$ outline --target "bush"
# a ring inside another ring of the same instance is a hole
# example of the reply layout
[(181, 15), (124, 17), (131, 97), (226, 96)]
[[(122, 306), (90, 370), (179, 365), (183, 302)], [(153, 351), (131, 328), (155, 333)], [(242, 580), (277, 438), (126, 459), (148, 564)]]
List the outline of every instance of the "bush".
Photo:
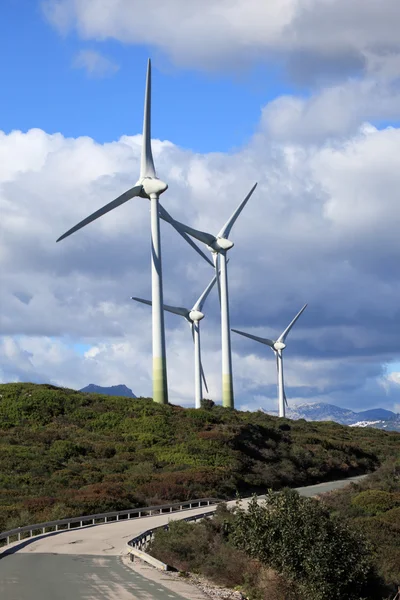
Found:
[(260, 505), (255, 498), (250, 502), (248, 511), (238, 508), (231, 535), (233, 542), (248, 555), (271, 567), (298, 584), (304, 598), (308, 600), (354, 600), (367, 597), (374, 583), (374, 577), (369, 546), (359, 534), (351, 531), (334, 518), (315, 500), (301, 497), (294, 491), (286, 490), (277, 494), (269, 492), (264, 503)]
[(400, 505), (400, 494), (371, 489), (369, 490), (363, 491), (352, 498), (351, 504), (367, 515), (372, 516), (380, 514), (392, 509)]

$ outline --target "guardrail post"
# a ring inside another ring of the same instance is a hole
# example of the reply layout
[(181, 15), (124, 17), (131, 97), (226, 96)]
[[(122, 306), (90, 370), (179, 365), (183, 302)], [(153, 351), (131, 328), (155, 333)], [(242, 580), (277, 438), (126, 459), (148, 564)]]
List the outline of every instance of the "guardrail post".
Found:
[(22, 540), (21, 539), (21, 533), (18, 533), (18, 541)]
[(56, 531), (58, 531), (58, 525), (56, 525), (55, 528)]
[(117, 521), (119, 521), (119, 515), (117, 515)]
[(67, 529), (70, 529), (71, 528), (71, 524), (72, 523), (68, 522), (67, 527)]
[(43, 527), (42, 530), (42, 534), (46, 533), (45, 532), (45, 527)]
[(10, 541), (10, 537), (8, 535), (6, 539), (7, 539), (7, 545), (9, 545)]
[(31, 535), (28, 537), (32, 537), (33, 536), (33, 532), (31, 529), (29, 533)]

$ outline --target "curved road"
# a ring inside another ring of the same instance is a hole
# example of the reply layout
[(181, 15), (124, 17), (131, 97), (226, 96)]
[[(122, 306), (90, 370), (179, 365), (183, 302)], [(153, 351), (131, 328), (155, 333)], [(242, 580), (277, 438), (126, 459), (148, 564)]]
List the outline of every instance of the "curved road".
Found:
[[(0, 555), (0, 600), (166, 600), (205, 599), (204, 595), (193, 587), (170, 578), (154, 569), (136, 565), (129, 565), (126, 556), (126, 543), (144, 530), (166, 524), (171, 518), (171, 514), (166, 514), (127, 521), (121, 521), (66, 531), (50, 533), (8, 545)], [(361, 476), (296, 489), (302, 496), (312, 496), (346, 486), (350, 481), (356, 481), (365, 476)], [(208, 507), (202, 507), (173, 514), (173, 519), (179, 519), (204, 512)], [(233, 506), (236, 501), (231, 501), (227, 506)]]

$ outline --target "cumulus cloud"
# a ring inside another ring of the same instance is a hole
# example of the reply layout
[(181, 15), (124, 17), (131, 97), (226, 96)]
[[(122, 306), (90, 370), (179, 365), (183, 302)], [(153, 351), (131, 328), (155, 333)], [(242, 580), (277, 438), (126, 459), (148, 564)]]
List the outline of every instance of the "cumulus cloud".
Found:
[[(154, 155), (159, 174), (170, 186), (162, 200), (167, 209), (182, 220), (207, 231), (217, 232), (256, 180), (260, 184), (233, 229), (230, 268), (231, 325), (268, 337), (277, 336), (306, 301), (309, 306), (291, 333), (284, 359), (289, 401), (322, 400), (357, 409), (383, 404), (389, 408), (399, 401), (400, 387), (386, 376), (385, 364), (399, 357), (398, 333), (400, 285), (399, 271), (400, 185), (400, 128), (390, 127), (381, 130), (361, 122), (349, 133), (309, 141), (272, 136), (263, 118), (255, 135), (246, 146), (232, 154), (198, 154), (179, 148), (171, 142), (154, 140)], [(102, 385), (125, 383), (138, 395), (151, 395), (151, 319), (149, 307), (133, 304), (129, 296), (151, 297), (149, 207), (145, 199), (135, 199), (57, 245), (54, 240), (71, 226), (133, 185), (132, 174), (139, 171), (141, 136), (124, 137), (112, 143), (99, 144), (86, 137), (71, 139), (34, 129), (24, 133), (0, 134), (0, 190), (1, 212), (0, 265), (2, 276), (0, 295), (2, 341), (0, 347), (1, 380), (47, 381), (77, 388), (92, 382)], [(166, 303), (192, 306), (213, 273), (171, 228), (162, 223), (164, 296)], [(269, 349), (235, 335), (233, 339), (235, 388), (238, 405), (273, 408), (276, 399), (275, 360)], [(186, 323), (174, 315), (166, 315), (170, 401), (191, 404), (193, 389), (192, 339)], [(212, 398), (220, 400), (220, 340), (217, 296), (212, 294), (205, 308), (206, 318), (202, 323), (204, 366)], [(86, 352), (78, 350), (76, 343), (85, 344)]]
[(201, 1), (171, 0), (167, 3), (151, 0), (144, 3), (137, 0), (115, 0), (111, 3), (100, 0), (45, 0), (42, 4), (47, 19), (63, 33), (75, 27), (82, 38), (99, 40), (114, 38), (126, 43), (149, 44), (165, 52), (178, 65), (195, 66), (209, 70), (225, 67), (236, 68), (255, 60), (270, 60), (277, 57), (285, 60), (293, 77), (301, 83), (315, 79), (324, 80), (364, 70), (371, 55), (381, 57), (399, 56), (400, 42), (398, 34), (400, 22), (400, 6), (397, 0), (354, 0), (350, 3), (346, 0), (243, 0), (211, 0)]
[(81, 50), (75, 57), (73, 63), (73, 68), (84, 69), (90, 77), (103, 78), (111, 75), (118, 71), (119, 67), (116, 63), (94, 50), (87, 49), (85, 50)]

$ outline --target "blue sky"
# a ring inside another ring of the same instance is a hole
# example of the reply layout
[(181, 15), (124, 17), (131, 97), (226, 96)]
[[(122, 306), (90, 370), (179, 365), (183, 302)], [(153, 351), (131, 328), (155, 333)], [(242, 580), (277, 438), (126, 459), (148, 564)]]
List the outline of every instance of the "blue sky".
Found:
[[(0, 10), (0, 51), (3, 59), (0, 63), (0, 74), (3, 90), (0, 96), (0, 113), (2, 117), (2, 128), (6, 133), (16, 128), (25, 131), (33, 127), (42, 128), (48, 133), (61, 132), (65, 137), (89, 136), (100, 142), (117, 140), (121, 135), (137, 133), (141, 130), (143, 105), (143, 84), (145, 77), (147, 58), (153, 55), (155, 91), (153, 103), (153, 136), (162, 139), (172, 140), (179, 145), (199, 152), (228, 151), (247, 142), (257, 127), (262, 106), (280, 94), (290, 92), (292, 88), (277, 65), (258, 63), (238, 73), (232, 71), (226, 75), (205, 73), (198, 70), (176, 68), (151, 47), (124, 44), (114, 40), (99, 42), (95, 40), (82, 41), (75, 32), (61, 36), (45, 19), (39, 3), (32, 0), (3, 0)], [(91, 76), (85, 69), (74, 67), (76, 56), (86, 50), (99, 52), (118, 67), (117, 71), (105, 76)]]
[[(379, 404), (400, 411), (400, 358), (398, 340), (400, 278), (398, 270), (400, 214), (398, 191), (400, 184), (400, 13), (398, 0), (382, 0), (382, 6), (365, 11), (363, 2), (355, 0), (350, 11), (348, 0), (286, 0), (284, 12), (279, 3), (256, 0), (169, 1), (111, 0), (3, 0), (0, 4), (0, 200), (4, 217), (3, 250), (5, 282), (0, 288), (0, 302), (5, 317), (0, 340), (0, 381), (33, 378), (70, 386), (127, 384), (138, 395), (151, 393), (150, 315), (127, 301), (132, 293), (149, 298), (148, 241), (148, 212), (144, 203), (125, 207), (61, 245), (54, 244), (55, 237), (135, 182), (140, 147), (117, 142), (121, 136), (141, 133), (147, 57), (153, 61), (153, 137), (170, 142), (158, 147), (160, 166), (170, 186), (164, 205), (196, 227), (219, 227), (257, 179), (260, 184), (234, 229), (235, 247), (229, 269), (231, 312), (235, 327), (266, 336), (273, 336), (306, 301), (310, 306), (295, 329), (286, 360), (288, 397), (303, 401), (324, 401), (360, 410)], [(274, 360), (255, 344), (233, 339), (235, 385), (243, 406), (275, 406)], [(163, 224), (164, 284), (167, 301), (186, 306), (210, 275)], [(192, 395), (192, 363), (186, 324), (166, 319), (171, 398), (183, 403)], [(205, 364), (213, 398), (220, 400), (219, 307), (213, 298), (204, 331)]]

